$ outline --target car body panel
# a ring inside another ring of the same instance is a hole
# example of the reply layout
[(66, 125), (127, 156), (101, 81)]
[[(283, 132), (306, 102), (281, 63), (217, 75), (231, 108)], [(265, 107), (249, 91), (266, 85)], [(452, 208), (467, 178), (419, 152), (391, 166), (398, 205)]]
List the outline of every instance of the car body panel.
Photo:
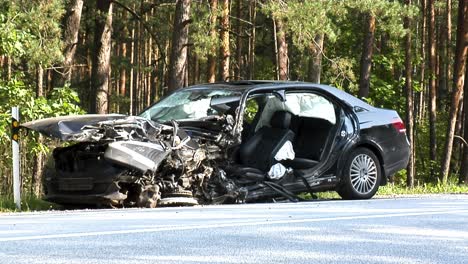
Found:
[(90, 114), (88, 115), (79, 115), (65, 116), (55, 117), (37, 120), (29, 122), (22, 124), (23, 127), (40, 132), (49, 137), (55, 138), (59, 139), (63, 141), (86, 141), (90, 139), (82, 137), (84, 132), (82, 129), (83, 127), (95, 125), (100, 122), (105, 121), (111, 121), (125, 118), (127, 116), (116, 114), (103, 115), (95, 114)]

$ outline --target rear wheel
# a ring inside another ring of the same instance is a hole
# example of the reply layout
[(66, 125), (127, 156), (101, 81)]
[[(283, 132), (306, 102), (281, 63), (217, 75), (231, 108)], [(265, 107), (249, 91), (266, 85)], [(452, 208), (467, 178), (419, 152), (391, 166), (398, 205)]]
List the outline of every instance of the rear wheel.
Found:
[(373, 152), (366, 148), (358, 148), (352, 151), (344, 166), (342, 178), (343, 184), (338, 191), (339, 195), (344, 199), (368, 199), (374, 196), (378, 189), (381, 181), (381, 169), (379, 160)]

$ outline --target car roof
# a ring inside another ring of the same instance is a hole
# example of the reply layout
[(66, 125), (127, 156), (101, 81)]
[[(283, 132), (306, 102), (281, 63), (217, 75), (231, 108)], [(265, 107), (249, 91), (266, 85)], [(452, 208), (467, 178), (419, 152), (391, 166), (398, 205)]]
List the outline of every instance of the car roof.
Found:
[(220, 89), (218, 88), (233, 90), (237, 90), (243, 93), (258, 90), (258, 91), (265, 90), (294, 88), (297, 89), (307, 89), (319, 91), (332, 95), (351, 107), (358, 107), (370, 110), (374, 108), (374, 107), (354, 96), (334, 87), (328, 85), (297, 81), (278, 81), (256, 80), (247, 80), (243, 81), (223, 82), (201, 84), (190, 86), (183, 89)]

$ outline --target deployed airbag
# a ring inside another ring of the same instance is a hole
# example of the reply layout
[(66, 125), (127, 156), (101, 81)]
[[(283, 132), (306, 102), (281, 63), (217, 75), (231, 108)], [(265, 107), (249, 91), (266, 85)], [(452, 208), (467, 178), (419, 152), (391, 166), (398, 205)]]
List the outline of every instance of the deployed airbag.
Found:
[(295, 153), (293, 149), (293, 146), (290, 140), (289, 140), (285, 142), (285, 143), (279, 150), (276, 154), (274, 158), (278, 161), (285, 160), (293, 160), (295, 157)]

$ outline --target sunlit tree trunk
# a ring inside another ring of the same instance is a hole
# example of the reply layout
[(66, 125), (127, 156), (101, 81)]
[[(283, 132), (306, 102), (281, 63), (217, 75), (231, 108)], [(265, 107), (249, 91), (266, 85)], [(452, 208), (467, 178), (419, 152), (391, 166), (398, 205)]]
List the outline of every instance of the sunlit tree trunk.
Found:
[(134, 68), (135, 62), (135, 48), (136, 44), (135, 35), (136, 35), (135, 28), (133, 28), (131, 32), (132, 42), (131, 40), (130, 53), (130, 63), (131, 65), (129, 77), (129, 113), (131, 116), (134, 112), (133, 110), (134, 102), (134, 88), (135, 72)]
[(468, 3), (467, 5), (468, 0), (460, 0), (459, 4), (457, 32), (457, 41), (455, 57), (454, 78), (452, 98), (449, 117), (449, 121), (445, 146), (444, 157), (442, 165), (442, 171), (441, 176), (443, 183), (447, 183), (450, 166), (456, 121), (458, 113), (460, 101), (463, 95), (466, 67), (466, 63), (468, 51)]
[(417, 118), (419, 124), (424, 117), (425, 113), (425, 102), (426, 86), (425, 80), (426, 60), (426, 41), (427, 9), (427, 0), (421, 0), (422, 19), (421, 24), (421, 48), (420, 55), (421, 53), (420, 76), (421, 90), (419, 93), (418, 112), (418, 116)]
[(452, 0), (446, 0), (446, 30), (445, 28), (446, 36), (446, 42), (447, 44), (445, 48), (446, 48), (446, 58), (447, 60), (445, 66), (445, 75), (447, 76), (446, 80), (446, 84), (450, 91), (451, 85), (451, 80), (452, 82), (451, 75), (451, 70), (452, 62), (451, 58), (452, 54), (451, 46), (452, 38), (452, 9), (451, 4), (452, 6)]
[(243, 28), (241, 18), (242, 20), (242, 5), (243, 1), (241, 0), (237, 0), (237, 6), (236, 10), (237, 22), (236, 31), (237, 35), (236, 42), (236, 62), (235, 75), (235, 79), (238, 80), (242, 79), (242, 69), (244, 65), (243, 64), (242, 52), (243, 48), (242, 31)]
[(53, 86), (57, 87), (61, 87), (65, 85), (65, 83), (71, 83), (72, 71), (73, 63), (76, 50), (78, 43), (78, 35), (80, 27), (81, 16), (83, 7), (83, 0), (73, 0), (69, 2), (63, 21), (63, 55), (64, 59), (62, 64), (60, 68), (56, 71), (54, 71)]
[(72, 0), (67, 8), (67, 12), (64, 19), (63, 30), (63, 38), (64, 48), (63, 53), (64, 57), (62, 73), (56, 74), (57, 75), (55, 86), (60, 87), (66, 83), (70, 83), (72, 75), (72, 68), (75, 54), (78, 42), (78, 35), (80, 27), (81, 16), (83, 7), (83, 0)]
[(361, 57), (361, 63), (359, 89), (359, 94), (358, 94), (360, 98), (369, 97), (370, 78), (372, 61), (374, 40), (375, 36), (375, 32), (376, 20), (374, 15), (369, 13), (368, 15), (366, 33), (363, 45), (363, 49)]
[(289, 78), (288, 63), (289, 59), (288, 54), (288, 45), (286, 39), (286, 33), (284, 29), (284, 25), (282, 20), (277, 18), (274, 18), (276, 26), (275, 27), (277, 40), (277, 48), (278, 46), (277, 55), (277, 62), (278, 76), (279, 80), (288, 80)]
[(221, 10), (220, 23), (221, 28), (220, 35), (220, 42), (221, 40), (220, 47), (220, 67), (221, 79), (224, 81), (229, 81), (230, 77), (230, 49), (229, 26), (230, 28), (229, 21), (229, 0), (222, 0)]
[[(127, 91), (126, 87), (127, 79), (127, 67), (125, 64), (124, 66), (120, 68), (119, 85), (119, 94), (124, 97), (126, 96)], [(128, 29), (125, 23), (122, 31), (123, 39), (123, 40), (121, 44), (120, 45), (120, 55), (121, 59), (125, 61), (127, 58), (127, 42), (126, 38), (128, 35)], [(122, 20), (126, 21), (126, 11), (123, 11), (122, 18)]]
[[(212, 45), (210, 51), (208, 55), (207, 72), (207, 81), (210, 83), (214, 83), (216, 80), (216, 51), (217, 53), (216, 45)], [(210, 0), (210, 8), (211, 12), (210, 21), (210, 37), (212, 41), (217, 40), (217, 31), (216, 27), (217, 23), (217, 18), (218, 0)]]
[(432, 178), (436, 177), (433, 164), (436, 162), (437, 156), (436, 126), (437, 101), (436, 72), (437, 67), (436, 62), (436, 51), (435, 28), (435, 0), (428, 0), (429, 24), (429, 39), (428, 43), (429, 49), (429, 115), (430, 149), (430, 161), (432, 162), (430, 172)]
[[(412, 22), (410, 18), (406, 16), (405, 21), (405, 27), (408, 31), (405, 41), (405, 77), (406, 99), (406, 123), (408, 139), (410, 144), (410, 155), (409, 162), (407, 168), (407, 179), (406, 183), (408, 187), (412, 188), (414, 185), (414, 151), (413, 128), (413, 95), (412, 72), (412, 41), (411, 28)], [(409, 6), (411, 5), (411, 0), (406, 0), (406, 5)]]
[[(420, 73), (419, 80), (421, 87), (417, 97), (417, 104), (415, 117), (414, 136), (413, 151), (415, 159), (422, 170), (425, 170), (426, 166), (425, 158), (416, 158), (418, 153), (421, 153), (423, 143), (420, 137), (420, 126), (422, 122), (425, 117), (426, 109), (426, 99), (427, 93), (426, 88), (427, 88), (425, 76), (426, 70), (426, 42), (427, 34), (426, 36), (427, 28), (427, 0), (420, 0), (421, 7), (420, 38), (420, 43), (419, 52), (421, 59), (419, 69)], [(414, 166), (417, 166), (415, 161)]]
[(309, 59), (309, 66), (308, 77), (309, 81), (313, 82), (314, 83), (320, 83), (321, 74), (322, 66), (323, 48), (324, 46), (324, 35), (323, 33), (321, 34), (317, 34), (314, 39), (314, 44), (313, 42), (310, 46), (311, 57)]
[(94, 54), (93, 58), (92, 77), (92, 89), (93, 89), (91, 101), (91, 107), (90, 112), (95, 113), (104, 114), (108, 112), (108, 99), (109, 85), (110, 63), (111, 36), (112, 28), (112, 2), (109, 0), (101, 0), (97, 2), (97, 12), (95, 20)]
[(255, 42), (256, 36), (256, 20), (257, 12), (256, 14), (257, 8), (257, 0), (251, 0), (250, 3), (249, 10), (249, 14), (251, 25), (249, 40), (249, 44), (248, 63), (249, 63), (248, 68), (248, 75), (249, 79), (254, 79), (255, 67), (255, 48), (256, 40)]
[[(468, 145), (464, 145), (463, 149), (463, 153), (461, 163), (461, 170), (459, 178), (459, 182), (460, 184), (464, 183), (464, 184), (468, 185)], [(463, 104), (465, 109), (465, 113), (463, 119), (463, 137), (465, 141), (464, 143), (466, 143), (466, 139), (468, 139), (468, 114), (467, 110), (468, 102), (468, 82), (464, 82), (464, 89)], [(466, 67), (465, 72), (465, 78), (468, 74), (468, 67)]]
[(169, 92), (184, 86), (185, 78), (185, 74), (187, 62), (187, 49), (190, 18), (189, 16), (190, 12), (190, 8), (191, 0), (177, 0), (176, 7), (174, 22), (174, 28), (172, 38), (172, 44), (170, 62), (168, 86)]

